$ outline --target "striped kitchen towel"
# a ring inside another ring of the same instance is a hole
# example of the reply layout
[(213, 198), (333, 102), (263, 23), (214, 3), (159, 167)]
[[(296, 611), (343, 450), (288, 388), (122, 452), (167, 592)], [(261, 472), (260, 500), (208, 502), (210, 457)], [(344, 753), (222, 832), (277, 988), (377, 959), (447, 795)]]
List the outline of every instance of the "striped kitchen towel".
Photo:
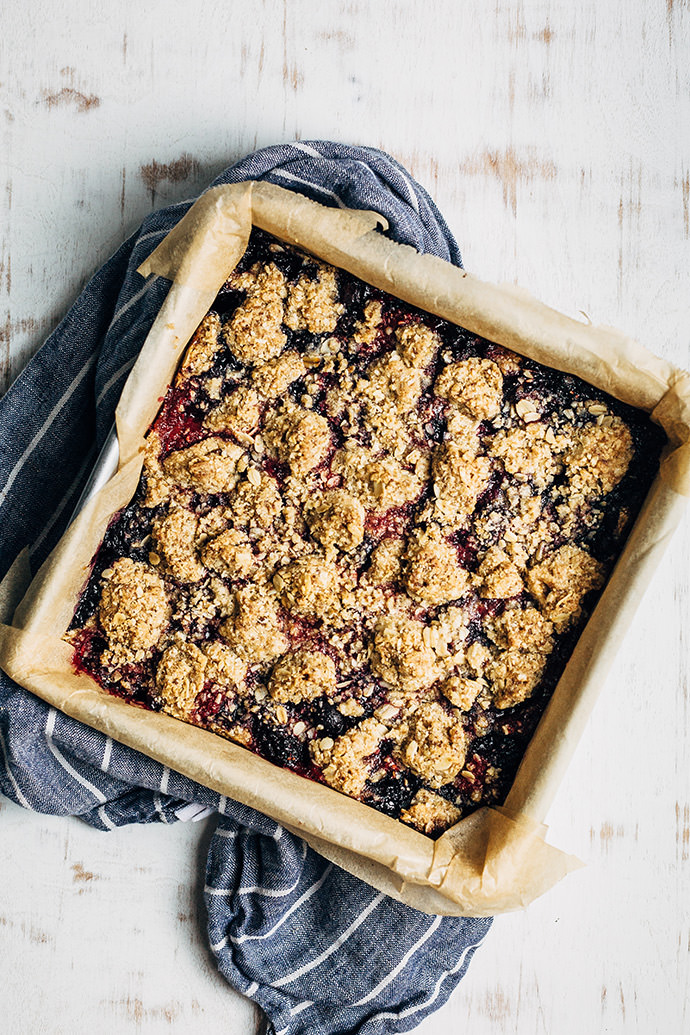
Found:
[[(104, 831), (132, 822), (173, 822), (206, 808), (219, 815), (207, 862), (206, 889), (209, 940), (221, 972), (234, 987), (260, 1004), (279, 1035), (363, 1035), (407, 1031), (445, 1002), (465, 971), (491, 920), (431, 917), (400, 905), (328, 862), (273, 821), (211, 791), (55, 711), (0, 673), (0, 790), (24, 808), (57, 815), (76, 815)], [(96, 275), (0, 403), (0, 578), (23, 547), (28, 547), (34, 571), (60, 538), (110, 426), (122, 387), (170, 285), (158, 276), (144, 282), (135, 270), (193, 203), (188, 201), (152, 214)], [(388, 219), (391, 237), (461, 265), (460, 251), (432, 200), (395, 160), (376, 149), (317, 141), (264, 148), (226, 170), (213, 185), (259, 178), (297, 190), (325, 204), (377, 210)]]

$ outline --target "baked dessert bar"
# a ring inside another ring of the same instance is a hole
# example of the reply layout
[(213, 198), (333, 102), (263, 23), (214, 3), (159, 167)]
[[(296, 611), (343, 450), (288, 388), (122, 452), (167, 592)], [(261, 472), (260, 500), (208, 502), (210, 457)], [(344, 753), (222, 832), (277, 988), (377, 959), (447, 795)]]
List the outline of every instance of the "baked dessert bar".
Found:
[(148, 434), (143, 471), (135, 497), (109, 524), (67, 635), (74, 647), (74, 664), (110, 692), (230, 738), (266, 758), (435, 836), (476, 808), (504, 801), (523, 752), (648, 491), (665, 437), (646, 415), (570, 376), (542, 366), (409, 305), (254, 228), (247, 251), (196, 332)]

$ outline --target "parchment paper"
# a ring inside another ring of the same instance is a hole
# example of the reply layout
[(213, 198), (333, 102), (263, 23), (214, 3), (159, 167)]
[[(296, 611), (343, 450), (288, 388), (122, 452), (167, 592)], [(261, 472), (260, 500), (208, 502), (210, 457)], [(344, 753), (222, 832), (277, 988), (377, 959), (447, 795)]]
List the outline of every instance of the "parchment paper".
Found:
[[(425, 912), (483, 916), (524, 906), (580, 863), (545, 843), (544, 818), (620, 642), (690, 494), (690, 376), (618, 332), (573, 321), (515, 289), (487, 284), (442, 261), (389, 241), (376, 228), (386, 223), (377, 213), (327, 209), (299, 195), (268, 184), (246, 183), (209, 190), (139, 269), (143, 275), (166, 276), (174, 282), (126, 384), (117, 413), (121, 468), (76, 520), (33, 581), (9, 626), (0, 626), (0, 664), (14, 679), (58, 708), (205, 785), (263, 811), (307, 839), (318, 852), (387, 893)], [(525, 755), (505, 807), (478, 809), (435, 841), (331, 789), (278, 768), (237, 745), (163, 714), (144, 711), (102, 691), (90, 677), (73, 672), (70, 647), (62, 639), (90, 570), (90, 564), (111, 516), (131, 499), (141, 471), (144, 434), (154, 418), (186, 344), (245, 249), (252, 223), (341, 267), (396, 296), (547, 365), (577, 375), (622, 400), (646, 410), (668, 435), (661, 469), (615, 569), (583, 633)], [(0, 599), (12, 600), (23, 565), (17, 564), (0, 592)]]

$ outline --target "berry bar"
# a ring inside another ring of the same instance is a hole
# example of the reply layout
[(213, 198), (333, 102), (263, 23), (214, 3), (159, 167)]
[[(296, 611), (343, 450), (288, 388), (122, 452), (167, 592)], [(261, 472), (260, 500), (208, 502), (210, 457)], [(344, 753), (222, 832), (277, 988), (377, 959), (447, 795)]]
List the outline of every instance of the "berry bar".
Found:
[(665, 436), (645, 415), (572, 376), (548, 369), (405, 303), (256, 229), (246, 252), (193, 337), (148, 436), (142, 477), (133, 500), (111, 520), (68, 632), (76, 666), (113, 694), (228, 737), (277, 765), (323, 783), (433, 837), (475, 809), (504, 801), (524, 750), (624, 542), (656, 471)]

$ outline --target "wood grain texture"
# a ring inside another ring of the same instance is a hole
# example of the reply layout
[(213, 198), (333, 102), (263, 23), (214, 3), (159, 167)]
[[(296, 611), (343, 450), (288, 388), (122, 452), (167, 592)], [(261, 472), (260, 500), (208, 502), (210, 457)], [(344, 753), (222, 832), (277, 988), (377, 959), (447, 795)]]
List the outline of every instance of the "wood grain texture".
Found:
[[(126, 4), (74, 0), (69, 5), (5, 0), (0, 48), (0, 145), (3, 158), (0, 233), (0, 378), (9, 384), (67, 309), (85, 281), (152, 209), (194, 195), (225, 166), (258, 146), (295, 139), (329, 138), (381, 147), (402, 161), (434, 196), (461, 244), (467, 267), (487, 279), (519, 283), (558, 309), (621, 327), (679, 365), (690, 366), (687, 300), (690, 295), (690, 5), (682, 0), (523, 0), (435, 0), (327, 0)], [(588, 864), (525, 912), (499, 919), (451, 1002), (418, 1029), (425, 1035), (470, 1032), (474, 1035), (578, 1035), (595, 1032), (675, 1035), (690, 1028), (690, 747), (689, 726), (690, 533), (686, 521), (650, 587), (551, 813), (551, 840)], [(255, 1032), (259, 1014), (219, 979), (207, 950), (198, 893), (206, 830), (195, 825), (97, 834), (78, 822), (31, 816), (0, 801), (0, 1014), (9, 1033), (168, 1032)]]

